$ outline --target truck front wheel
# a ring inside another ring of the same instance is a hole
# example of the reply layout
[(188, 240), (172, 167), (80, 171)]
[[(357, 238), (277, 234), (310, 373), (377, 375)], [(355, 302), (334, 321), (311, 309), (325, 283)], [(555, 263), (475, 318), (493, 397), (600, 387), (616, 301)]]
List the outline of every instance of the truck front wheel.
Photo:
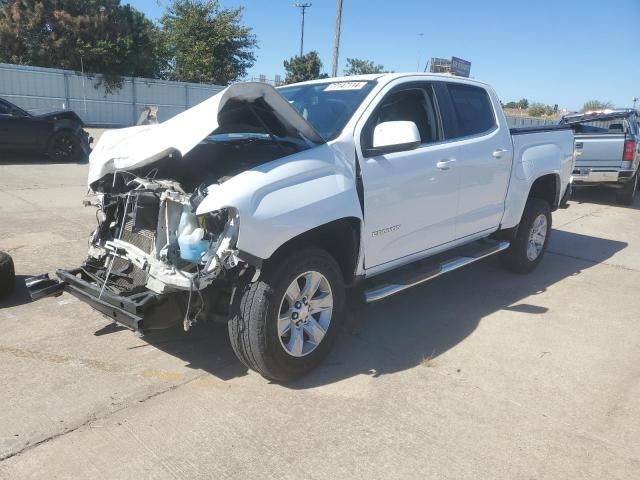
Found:
[(508, 269), (517, 273), (527, 273), (531, 271), (539, 264), (543, 257), (547, 247), (551, 231), (552, 221), (550, 206), (546, 201), (532, 197), (527, 202), (516, 234), (509, 248), (502, 255), (503, 262)]
[(269, 379), (284, 382), (300, 377), (317, 366), (330, 351), (342, 321), (345, 294), (343, 277), (339, 266), (326, 251), (316, 248), (307, 248), (271, 261), (262, 272), (259, 280), (239, 287), (234, 297), (232, 317), (229, 323), (229, 335), (234, 352), (245, 365)]

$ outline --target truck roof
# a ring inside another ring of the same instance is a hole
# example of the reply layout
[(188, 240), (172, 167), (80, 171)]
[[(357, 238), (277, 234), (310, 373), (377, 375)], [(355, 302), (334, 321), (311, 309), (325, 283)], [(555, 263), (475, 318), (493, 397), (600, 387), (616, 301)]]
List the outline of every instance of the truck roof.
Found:
[(372, 81), (383, 81), (386, 83), (399, 78), (408, 77), (424, 77), (425, 79), (434, 78), (440, 79), (444, 78), (485, 86), (490, 86), (486, 83), (473, 79), (453, 75), (445, 73), (404, 72), (399, 72), (397, 73), (387, 73), (334, 77), (319, 79), (296, 83), (295, 85), (301, 85), (325, 83)]

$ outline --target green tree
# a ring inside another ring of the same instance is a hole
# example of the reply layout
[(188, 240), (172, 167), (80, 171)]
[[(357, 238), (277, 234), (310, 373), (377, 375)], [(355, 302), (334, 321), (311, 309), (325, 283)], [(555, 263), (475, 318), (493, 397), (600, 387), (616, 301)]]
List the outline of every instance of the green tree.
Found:
[(254, 65), (257, 41), (252, 29), (241, 25), (243, 8), (221, 8), (218, 0), (173, 0), (160, 21), (165, 41), (165, 48), (171, 57), (170, 78), (175, 80), (226, 85), (246, 75), (248, 69)]
[(584, 112), (594, 110), (602, 110), (606, 109), (613, 108), (613, 104), (608, 101), (591, 100), (584, 103), (583, 110)]
[(509, 101), (504, 107), (504, 108), (515, 109), (519, 108), (519, 106), (518, 102), (513, 101)]
[(344, 72), (344, 76), (350, 76), (368, 74), (373, 74), (384, 73), (384, 65), (374, 65), (373, 61), (354, 58), (347, 58), (346, 68)]
[(529, 108), (529, 102), (525, 97), (517, 102), (517, 108), (519, 108), (525, 110)]
[(121, 5), (119, 0), (5, 0), (0, 7), (0, 62), (77, 70), (104, 74), (104, 80), (108, 89), (120, 87), (123, 75), (152, 77), (159, 76), (166, 61), (158, 47), (159, 33), (157, 28), (140, 12), (128, 5)]
[(528, 110), (529, 115), (534, 117), (547, 116), (554, 114), (554, 109), (552, 106), (537, 102), (533, 102), (530, 106)]
[(286, 72), (285, 84), (294, 83), (321, 78), (328, 78), (327, 73), (319, 73), (322, 68), (322, 63), (317, 52), (316, 51), (312, 51), (307, 54), (300, 56), (295, 56), (288, 60), (283, 61)]

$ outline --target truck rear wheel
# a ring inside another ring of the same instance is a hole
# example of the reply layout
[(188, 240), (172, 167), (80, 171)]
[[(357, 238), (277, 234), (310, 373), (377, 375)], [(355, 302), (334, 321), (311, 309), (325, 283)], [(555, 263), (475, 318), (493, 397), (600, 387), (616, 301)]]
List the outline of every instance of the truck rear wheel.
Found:
[(3, 252), (0, 252), (0, 298), (4, 298), (13, 292), (15, 287), (15, 271), (12, 258), (7, 254)]
[(244, 364), (269, 379), (282, 382), (290, 381), (303, 375), (319, 365), (329, 352), (342, 323), (345, 294), (341, 270), (335, 261), (326, 251), (316, 248), (307, 248), (270, 262), (263, 271), (259, 281), (241, 286), (234, 297), (232, 316), (228, 326), (231, 343), (235, 353)]
[(517, 273), (527, 273), (535, 269), (542, 259), (547, 248), (552, 226), (552, 220), (550, 206), (546, 201), (532, 197), (527, 202), (516, 234), (509, 248), (502, 255), (503, 264), (510, 270)]
[(617, 203), (624, 205), (629, 205), (633, 204), (637, 190), (638, 176), (638, 172), (635, 173), (632, 179), (628, 180), (621, 189), (617, 190), (616, 195), (616, 199)]

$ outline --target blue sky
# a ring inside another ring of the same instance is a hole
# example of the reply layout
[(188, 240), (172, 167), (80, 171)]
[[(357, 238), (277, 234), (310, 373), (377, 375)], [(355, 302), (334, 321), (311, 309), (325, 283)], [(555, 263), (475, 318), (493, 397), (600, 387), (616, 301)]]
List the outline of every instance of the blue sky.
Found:
[[(416, 70), (419, 58), (421, 70), (428, 58), (457, 56), (472, 61), (471, 76), (491, 84), (504, 102), (524, 97), (569, 109), (580, 109), (585, 101), (595, 99), (611, 101), (618, 107), (630, 106), (632, 97), (640, 94), (640, 0), (395, 0), (344, 0), (339, 74), (344, 69), (346, 57), (369, 59), (397, 72)], [(283, 60), (299, 53), (300, 29), (300, 13), (293, 5), (296, 0), (220, 0), (224, 7), (244, 6), (244, 24), (253, 28), (259, 42), (256, 64), (248, 75), (266, 74), (269, 79), (278, 74), (284, 75)], [(331, 69), (336, 0), (307, 0), (314, 4), (307, 12), (305, 34), (305, 51), (317, 50), (328, 73)], [(130, 4), (156, 20), (160, 17), (169, 0), (128, 0)]]

